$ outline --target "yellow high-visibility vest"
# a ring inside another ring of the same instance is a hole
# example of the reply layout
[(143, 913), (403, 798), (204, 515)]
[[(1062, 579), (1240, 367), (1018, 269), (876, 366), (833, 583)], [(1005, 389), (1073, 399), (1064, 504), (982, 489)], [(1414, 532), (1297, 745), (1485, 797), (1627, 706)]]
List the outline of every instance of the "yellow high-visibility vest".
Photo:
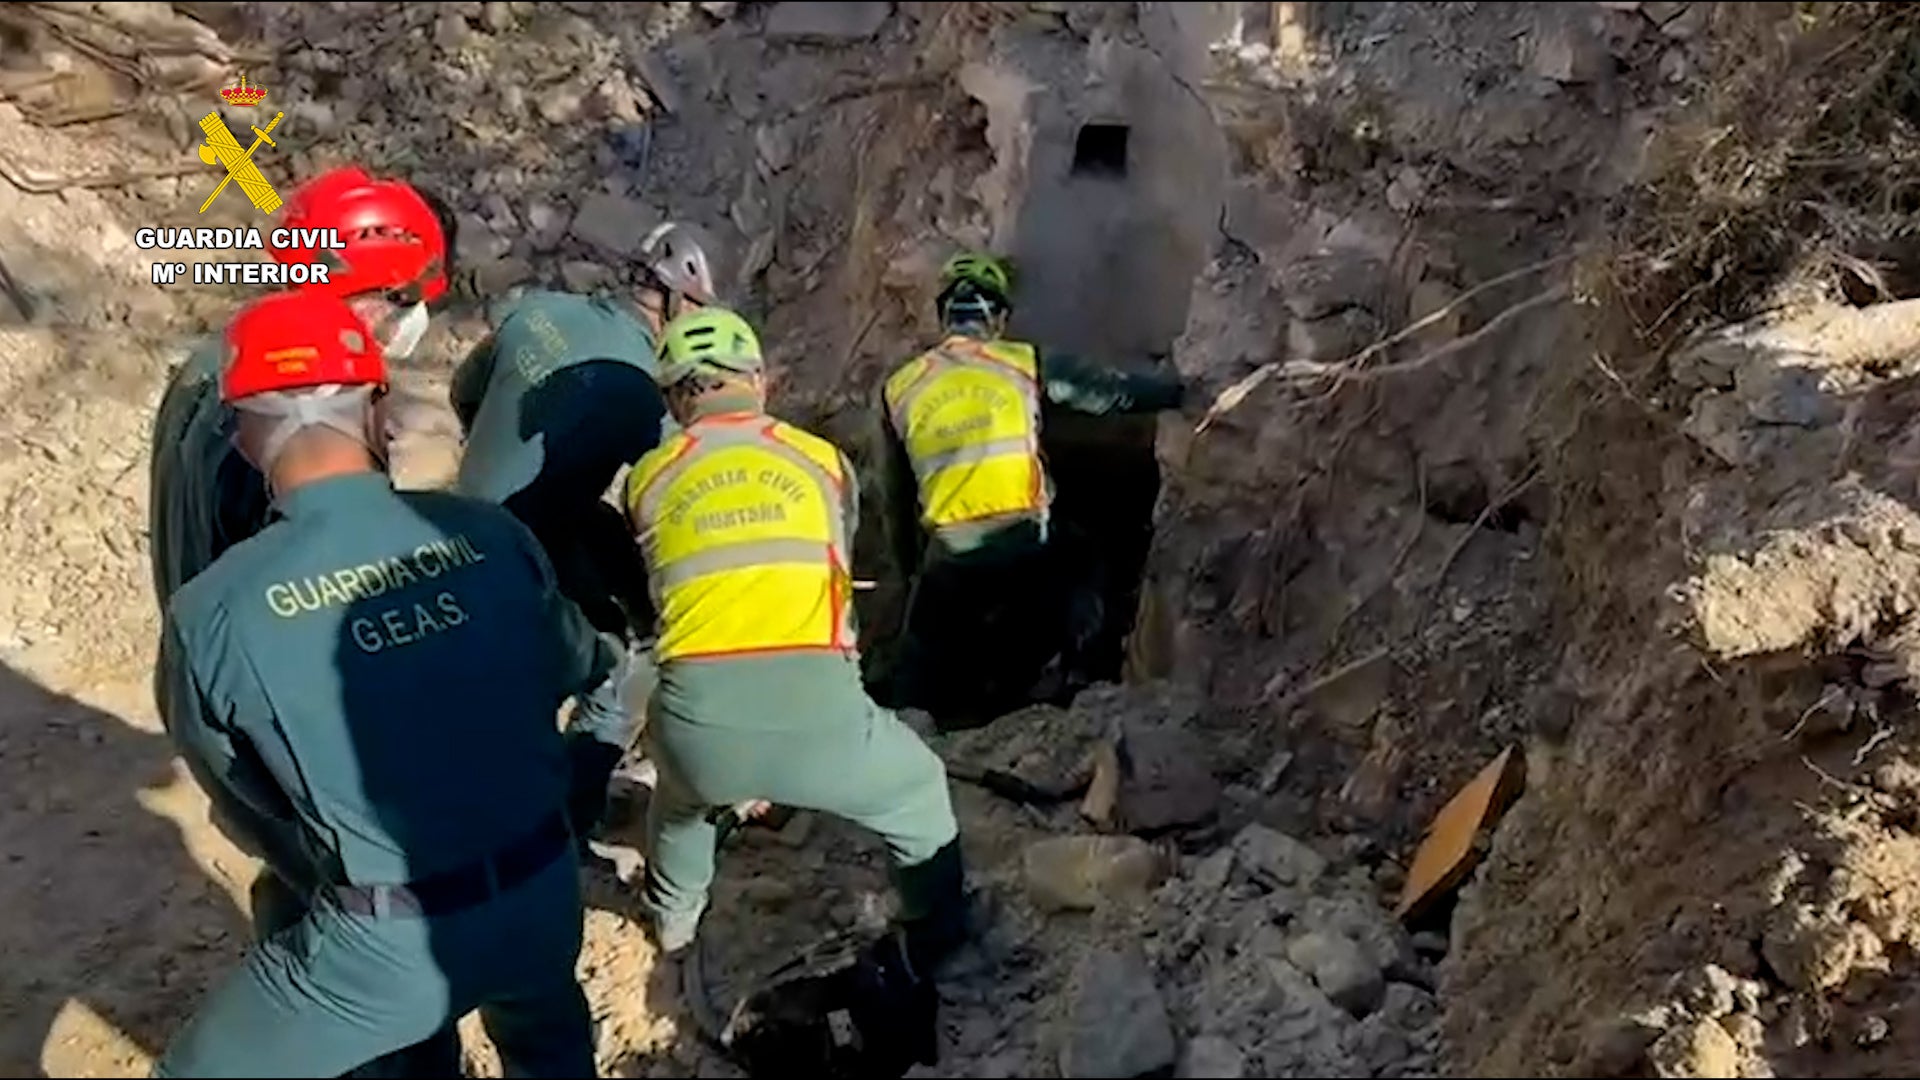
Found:
[(916, 477), (922, 522), (929, 530), (1000, 517), (1041, 516), (1051, 500), (1039, 446), (1041, 398), (1036, 352), (1031, 345), (1006, 341), (981, 342), (958, 334), (899, 368), (888, 380), (882, 394), (894, 429), (902, 439)]
[(840, 453), (831, 443), (763, 414), (733, 414), (698, 419), (641, 458), (629, 473), (626, 489), (629, 517), (638, 535), (660, 621), (658, 661), (793, 650), (854, 651), (850, 557), (843, 513), (846, 476)]

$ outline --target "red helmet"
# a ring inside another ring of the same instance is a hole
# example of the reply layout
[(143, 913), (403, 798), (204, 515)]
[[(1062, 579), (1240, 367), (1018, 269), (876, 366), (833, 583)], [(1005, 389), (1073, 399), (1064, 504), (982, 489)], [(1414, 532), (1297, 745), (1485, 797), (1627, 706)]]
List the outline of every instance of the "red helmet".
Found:
[(229, 403), (261, 393), (299, 389), (329, 384), (386, 386), (388, 379), (385, 360), (370, 330), (342, 298), (312, 289), (272, 294), (249, 303), (234, 318), (226, 330), (227, 359), (221, 383), (222, 401)]
[(286, 203), (280, 225), (290, 229), (337, 229), (345, 250), (321, 250), (300, 246), (272, 249), (273, 256), (282, 263), (326, 263), (330, 270), (328, 282), (309, 287), (343, 296), (392, 291), (407, 293), (409, 301), (433, 302), (447, 291), (446, 239), (439, 219), (422, 195), (410, 185), (398, 180), (376, 180), (356, 166), (345, 166), (317, 176), (296, 189)]

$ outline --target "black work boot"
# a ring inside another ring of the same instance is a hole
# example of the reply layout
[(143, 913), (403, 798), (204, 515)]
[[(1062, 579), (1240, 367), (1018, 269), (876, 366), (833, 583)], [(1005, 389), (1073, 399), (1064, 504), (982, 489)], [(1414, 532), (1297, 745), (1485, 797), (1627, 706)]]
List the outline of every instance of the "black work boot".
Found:
[(973, 936), (974, 929), (971, 909), (965, 886), (964, 861), (957, 836), (924, 863), (900, 872), (900, 887), (903, 900), (924, 914), (902, 922), (906, 959), (915, 971), (930, 979), (937, 978), (947, 959)]

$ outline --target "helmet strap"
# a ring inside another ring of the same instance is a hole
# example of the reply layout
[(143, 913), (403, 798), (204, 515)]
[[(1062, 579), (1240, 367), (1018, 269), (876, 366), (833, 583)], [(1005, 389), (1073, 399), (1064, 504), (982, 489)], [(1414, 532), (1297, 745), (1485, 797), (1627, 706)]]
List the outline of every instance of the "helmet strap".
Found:
[(334, 431), (356, 441), (368, 451), (383, 470), (389, 465), (384, 440), (375, 438), (372, 430), (375, 390), (373, 386), (330, 384), (296, 391), (275, 391), (252, 395), (234, 403), (235, 410), (278, 421), (267, 434), (255, 464), (264, 476), (271, 477), (275, 465), (294, 436), (306, 429), (320, 427)]
[(681, 315), (706, 306), (690, 294), (679, 291), (668, 285), (655, 274), (649, 273), (648, 280), (641, 285), (635, 303), (640, 308), (656, 338), (662, 334), (666, 325)]
[(392, 359), (406, 359), (412, 355), (423, 339), (431, 321), (427, 306), (424, 302), (415, 302), (384, 321), (379, 334), (383, 354)]
[(1003, 325), (1006, 313), (1002, 305), (973, 290), (961, 289), (949, 293), (941, 302), (940, 311), (943, 327), (949, 331), (983, 337), (997, 337)]

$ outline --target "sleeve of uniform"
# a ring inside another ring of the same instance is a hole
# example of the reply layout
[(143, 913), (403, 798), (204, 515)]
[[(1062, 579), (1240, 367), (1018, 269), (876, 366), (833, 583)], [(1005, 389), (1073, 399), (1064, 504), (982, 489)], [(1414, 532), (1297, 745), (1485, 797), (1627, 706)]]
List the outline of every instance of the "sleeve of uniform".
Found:
[(534, 566), (539, 577), (548, 624), (558, 636), (560, 689), (566, 694), (583, 694), (596, 688), (614, 672), (620, 654), (593, 626), (575, 604), (561, 593), (549, 560), (531, 534), (520, 527), (521, 547)]
[(463, 434), (469, 432), (493, 373), (497, 352), (495, 335), (491, 333), (477, 344), (457, 366), (452, 376), (449, 394), (450, 405), (460, 424)]
[(291, 802), (232, 723), (231, 709), (216, 705), (202, 688), (172, 616), (167, 617), (157, 666), (161, 690), (159, 706), (162, 722), (190, 772), (209, 797), (213, 822), (237, 847), (264, 860), (283, 874), (303, 874), (308, 862)]
[(1182, 379), (1148, 374), (1132, 374), (1103, 367), (1066, 353), (1042, 352), (1039, 359), (1041, 379), (1047, 399), (1052, 404), (1095, 416), (1119, 413), (1147, 413), (1180, 408), (1185, 396), (1185, 385)]
[(883, 395), (876, 412), (873, 428), (874, 451), (872, 457), (879, 471), (879, 490), (881, 494), (881, 523), (888, 550), (901, 574), (911, 574), (921, 559), (921, 536), (918, 511), (918, 496), (911, 465), (904, 443), (893, 427)]

